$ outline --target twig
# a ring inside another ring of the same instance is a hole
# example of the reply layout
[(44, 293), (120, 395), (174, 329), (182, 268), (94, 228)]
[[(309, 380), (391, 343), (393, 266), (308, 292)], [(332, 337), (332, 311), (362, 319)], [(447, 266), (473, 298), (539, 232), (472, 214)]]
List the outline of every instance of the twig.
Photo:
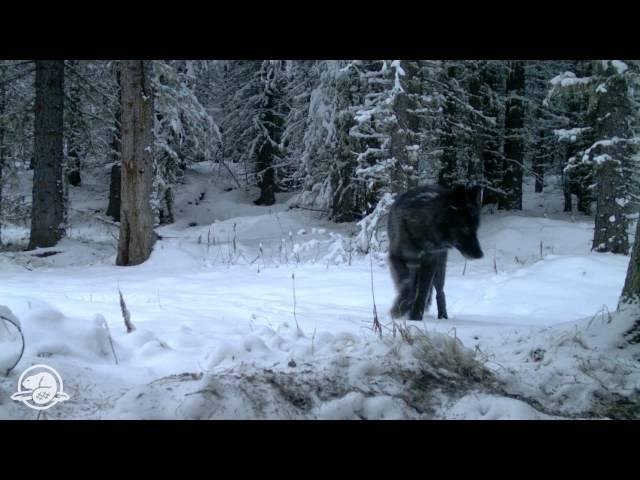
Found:
[(317, 328), (314, 328), (314, 331), (312, 335), (311, 342), (311, 354), (313, 357), (314, 353), (314, 342)]
[(115, 350), (110, 330), (106, 321), (103, 316), (102, 321), (103, 327), (104, 327), (107, 333), (107, 334), (116, 365), (120, 364), (119, 363)]
[(242, 189), (243, 188), (241, 184), (231, 169), (224, 161), (222, 158), (217, 158), (219, 165), (224, 166), (225, 168), (231, 176), (232, 178), (238, 186), (238, 188)]
[(381, 325), (378, 318), (376, 303), (375, 298), (373, 276), (372, 255), (370, 252), (369, 256), (370, 260), (370, 271), (371, 287), (371, 291), (373, 303), (373, 331), (379, 333), (380, 338), (382, 338), (382, 330)]
[(296, 310), (296, 301), (295, 280), (295, 274), (296, 273), (292, 272), (292, 276), (293, 296), (293, 314), (297, 329), (298, 336), (302, 335), (302, 331), (299, 326), (297, 319)]
[(98, 215), (94, 215), (95, 218), (100, 221), (113, 226), (120, 227), (120, 224), (116, 222), (109, 220), (103, 217)]
[(0, 85), (5, 84), (7, 84), (19, 79), (32, 73), (35, 72), (36, 68), (34, 67), (32, 68), (27, 70), (19, 73), (15, 75), (12, 77), (5, 79), (0, 82)]
[(25, 348), (25, 341), (21, 326), (11, 319), (4, 316), (0, 314), (0, 319), (4, 320), (16, 327), (20, 335), (21, 339), (21, 344), (22, 344), (20, 353), (16, 361), (11, 367), (7, 369), (6, 373), (7, 377), (11, 371), (15, 368), (22, 358)]
[(321, 209), (317, 209), (300, 206), (294, 205), (290, 205), (288, 210), (297, 209), (324, 213), (329, 213), (329, 210)]
[(237, 251), (237, 245), (236, 240), (237, 236), (236, 227), (237, 225), (234, 221), (233, 230), (233, 234), (234, 234), (232, 242), (234, 255), (236, 255)]
[(127, 308), (121, 291), (119, 288), (120, 303), (121, 309), (125, 325), (128, 333), (130, 333), (136, 330), (134, 325), (131, 322), (130, 317), (130, 313)]

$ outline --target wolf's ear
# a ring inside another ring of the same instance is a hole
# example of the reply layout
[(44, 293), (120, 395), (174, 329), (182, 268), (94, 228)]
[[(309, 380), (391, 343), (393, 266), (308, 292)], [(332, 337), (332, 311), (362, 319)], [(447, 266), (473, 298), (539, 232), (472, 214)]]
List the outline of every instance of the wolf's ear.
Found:
[(467, 189), (467, 198), (469, 202), (478, 206), (482, 206), (482, 200), (483, 190), (481, 186), (473, 186)]

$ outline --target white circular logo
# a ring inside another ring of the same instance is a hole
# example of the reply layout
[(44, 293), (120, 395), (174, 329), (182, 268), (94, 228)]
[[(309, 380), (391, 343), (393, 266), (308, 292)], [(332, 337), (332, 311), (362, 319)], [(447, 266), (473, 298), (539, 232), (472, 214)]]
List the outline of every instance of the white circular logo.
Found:
[(23, 372), (18, 381), (18, 391), (11, 396), (12, 400), (20, 401), (32, 409), (41, 410), (45, 410), (52, 407), (57, 403), (65, 401), (69, 399), (69, 395), (63, 392), (63, 382), (58, 372), (54, 369), (46, 365), (39, 364), (30, 367)]

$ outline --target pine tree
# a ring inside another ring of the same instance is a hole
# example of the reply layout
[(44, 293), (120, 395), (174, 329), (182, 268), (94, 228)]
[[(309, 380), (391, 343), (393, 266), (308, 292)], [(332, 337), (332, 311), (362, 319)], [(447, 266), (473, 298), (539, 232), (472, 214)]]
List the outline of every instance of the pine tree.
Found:
[(353, 221), (357, 216), (355, 209), (356, 201), (353, 180), (356, 167), (356, 156), (353, 152), (359, 151), (359, 141), (348, 133), (355, 124), (353, 107), (359, 104), (361, 88), (359, 68), (355, 61), (320, 61), (315, 67), (319, 81), (318, 85), (311, 94), (302, 158), (302, 167), (305, 180), (303, 190), (297, 201), (298, 205), (324, 211), (329, 218), (337, 222)]
[(362, 210), (358, 209), (358, 205), (364, 205), (364, 201), (357, 197), (362, 191), (356, 183), (355, 176), (357, 165), (357, 152), (361, 151), (361, 143), (357, 136), (351, 135), (351, 131), (356, 125), (354, 106), (361, 104), (365, 93), (361, 75), (362, 66), (360, 61), (347, 61), (342, 64), (336, 63), (329, 64), (325, 79), (328, 83), (325, 88), (329, 94), (328, 103), (333, 105), (331, 122), (328, 126), (332, 135), (330, 147), (326, 152), (329, 156), (328, 175), (321, 173), (322, 177), (327, 179), (323, 184), (328, 198), (329, 218), (336, 222), (350, 222), (362, 217)]
[(174, 187), (183, 181), (184, 172), (189, 165), (212, 158), (215, 144), (217, 140), (217, 131), (211, 116), (196, 94), (198, 86), (197, 73), (204, 70), (203, 61), (157, 61), (153, 62), (153, 83), (156, 94), (155, 103), (155, 157), (154, 198), (153, 207), (159, 223), (172, 223), (174, 219), (173, 205)]
[(356, 197), (359, 201), (354, 208), (363, 216), (371, 213), (385, 194), (403, 192), (416, 183), (417, 171), (417, 157), (415, 153), (415, 133), (417, 118), (409, 102), (416, 101), (407, 89), (419, 87), (416, 64), (407, 62), (383, 60), (359, 63), (362, 89), (366, 93), (361, 97), (363, 102), (350, 108), (354, 113), (355, 125), (350, 129), (350, 134), (359, 144), (360, 148), (354, 152), (356, 156), (355, 184), (358, 191)]
[(253, 202), (257, 205), (269, 206), (275, 204), (275, 193), (278, 188), (276, 176), (276, 166), (281, 157), (281, 142), (284, 114), (282, 105), (284, 82), (284, 62), (277, 60), (262, 61), (259, 76), (259, 87), (261, 91), (261, 98), (258, 104), (259, 112), (256, 119), (259, 135), (256, 147), (256, 174), (261, 195)]
[(5, 140), (6, 142), (6, 122), (5, 118), (7, 106), (7, 86), (6, 84), (8, 67), (0, 62), (0, 245), (2, 245), (2, 213), (3, 199), (4, 173), (6, 153)]
[(633, 102), (629, 88), (629, 78), (633, 73), (625, 63), (616, 60), (596, 62), (597, 86), (594, 93), (593, 126), (598, 140), (583, 154), (583, 162), (588, 162), (594, 166), (598, 186), (593, 249), (597, 251), (627, 254), (629, 249), (628, 233), (627, 206), (632, 200), (632, 194), (636, 187), (632, 184), (633, 172), (632, 157), (635, 153), (637, 140), (632, 129)]
[(117, 99), (111, 123), (109, 147), (107, 155), (107, 165), (111, 164), (110, 171), (110, 181), (108, 206), (105, 214), (109, 216), (115, 221), (120, 221), (121, 201), (121, 159), (122, 139), (121, 116), (122, 112), (121, 81), (120, 62), (114, 62), (112, 69), (115, 79), (115, 95)]
[(565, 72), (552, 79), (553, 88), (550, 93), (550, 97), (559, 90), (565, 90), (578, 98), (570, 110), (578, 112), (577, 117), (581, 119), (582, 125), (569, 131), (573, 135), (575, 131), (580, 133), (580, 144), (586, 146), (569, 159), (565, 172), (567, 179), (564, 186), (572, 193), (578, 193), (583, 203), (582, 209), (586, 209), (585, 203), (593, 198), (590, 192), (594, 188), (597, 205), (593, 244), (592, 248), (600, 252), (627, 253), (629, 249), (627, 230), (628, 226), (627, 215), (632, 212), (633, 201), (637, 194), (637, 168), (632, 160), (638, 141), (634, 133), (636, 107), (633, 90), (629, 87), (636, 81), (638, 75), (636, 62), (629, 63), (632, 67), (618, 60), (592, 62), (589, 68), (580, 65), (585, 76), (578, 76), (572, 72)]
[[(83, 115), (81, 108), (81, 96), (80, 86), (77, 81), (67, 81), (67, 105), (65, 110), (66, 118), (65, 125), (66, 163), (67, 177), (69, 184), (77, 187), (81, 185), (81, 160), (86, 154), (82, 148), (87, 145), (87, 135), (88, 125), (84, 122)], [(77, 69), (79, 65), (78, 60), (70, 60), (68, 63), (68, 68)]]
[(481, 92), (483, 121), (480, 130), (485, 138), (482, 154), (484, 185), (483, 204), (499, 205), (504, 192), (503, 188), (504, 168), (504, 148), (505, 140), (504, 136), (505, 112), (506, 73), (504, 62), (491, 61), (484, 63), (481, 72), (481, 79), (483, 84)]
[(150, 255), (157, 236), (153, 230), (154, 220), (151, 204), (152, 186), (154, 174), (153, 149), (154, 99), (150, 60), (127, 60), (121, 62), (122, 114), (122, 186), (120, 232), (116, 265), (137, 265), (147, 260)]
[[(570, 68), (570, 62), (551, 60), (530, 60), (525, 63), (525, 153), (526, 163), (531, 165), (531, 174), (535, 177), (534, 189), (536, 193), (541, 193), (546, 186), (545, 179), (547, 173), (554, 175), (562, 172), (566, 162), (556, 132), (566, 128), (572, 122), (561, 109), (544, 101), (549, 91), (550, 80)], [(571, 137), (563, 139), (570, 142)], [(569, 201), (569, 208), (567, 212), (571, 210)]]
[(230, 61), (224, 63), (221, 77), (220, 126), (223, 148), (223, 160), (242, 165), (244, 169), (244, 180), (246, 185), (260, 187), (260, 196), (254, 203), (261, 205), (272, 205), (275, 201), (275, 194), (279, 189), (279, 170), (281, 166), (283, 154), (282, 138), (288, 107), (285, 101), (284, 88), (286, 83), (285, 64), (282, 60), (267, 60), (263, 61)]
[(565, 200), (564, 212), (572, 212), (572, 195), (576, 195), (578, 199), (578, 211), (588, 215), (591, 211), (591, 204), (594, 198), (593, 192), (595, 185), (591, 166), (582, 162), (582, 153), (594, 140), (594, 130), (588, 115), (588, 106), (590, 101), (591, 67), (592, 62), (574, 61), (563, 64), (571, 70), (566, 70), (553, 77), (549, 82), (551, 87), (543, 103), (546, 108), (555, 113), (561, 123), (560, 128), (554, 129), (554, 134), (558, 140), (558, 155), (562, 163), (561, 173)]
[(420, 62), (416, 60), (397, 60), (391, 63), (394, 84), (389, 101), (391, 102), (393, 115), (390, 119), (391, 128), (389, 149), (394, 165), (391, 174), (391, 191), (396, 194), (405, 192), (417, 185), (418, 169), (418, 156), (420, 128), (420, 117), (418, 110), (421, 105), (424, 84)]
[[(98, 168), (119, 168), (119, 103), (117, 73), (117, 61), (84, 61), (72, 60), (65, 62), (65, 82), (64, 143), (65, 165), (67, 184), (78, 186), (82, 185), (82, 171)], [(118, 220), (119, 208), (111, 194), (109, 200), (110, 205), (107, 214)]]
[(316, 88), (319, 82), (319, 69), (315, 60), (291, 61), (285, 61), (285, 69), (286, 87), (283, 93), (283, 102), (288, 110), (284, 119), (281, 141), (281, 163), (279, 188), (288, 191), (299, 190), (303, 187), (305, 178), (304, 165), (301, 159), (304, 153), (308, 118), (312, 91)]
[(10, 196), (6, 194), (5, 186), (15, 177), (16, 170), (20, 168), (27, 168), (33, 165), (32, 155), (33, 149), (33, 132), (34, 102), (35, 94), (34, 79), (35, 63), (31, 61), (0, 60), (0, 234), (0, 245), (2, 241), (2, 222), (10, 219), (18, 221), (24, 221), (24, 213), (28, 206), (24, 202), (23, 198), (19, 196)]
[(362, 252), (368, 252), (371, 246), (378, 246), (377, 232), (385, 225), (384, 220), (395, 196), (417, 185), (420, 141), (420, 109), (423, 91), (422, 70), (419, 61), (382, 60), (361, 63), (361, 76), (364, 92), (363, 103), (353, 107), (356, 123), (349, 133), (360, 143), (356, 158), (355, 179), (359, 192), (356, 198), (363, 202), (356, 205), (356, 211), (361, 211), (362, 218), (358, 224), (360, 230), (355, 239), (356, 244)]
[(524, 129), (524, 102), (525, 76), (524, 61), (510, 61), (506, 87), (507, 91), (505, 121), (505, 132), (503, 173), (502, 184), (503, 195), (500, 197), (499, 208), (510, 210), (522, 210), (522, 185), (523, 179), (525, 142)]
[(469, 167), (475, 157), (474, 140), (474, 129), (471, 125), (471, 108), (466, 87), (470, 66), (468, 62), (454, 61), (445, 61), (443, 65), (440, 93), (442, 98), (442, 126), (440, 144), (442, 148), (442, 153), (439, 160), (441, 166), (439, 171), (438, 184), (450, 188), (457, 184), (466, 183), (468, 178)]
[(36, 89), (34, 135), (34, 171), (29, 249), (54, 246), (64, 235), (66, 228), (66, 208), (64, 200), (63, 157), (63, 116), (64, 94), (64, 61), (59, 60), (53, 61), (37, 60), (36, 65)]

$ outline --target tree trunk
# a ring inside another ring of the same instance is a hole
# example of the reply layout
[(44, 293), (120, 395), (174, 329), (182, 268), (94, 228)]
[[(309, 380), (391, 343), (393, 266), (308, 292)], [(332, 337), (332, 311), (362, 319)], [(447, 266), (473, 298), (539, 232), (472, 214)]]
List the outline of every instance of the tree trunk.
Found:
[(160, 199), (160, 206), (158, 214), (159, 218), (159, 224), (161, 225), (170, 224), (175, 222), (174, 205), (174, 197), (173, 188), (168, 186), (164, 186), (164, 191)]
[(150, 70), (152, 61), (142, 60), (123, 60), (121, 64), (122, 132), (122, 147), (120, 232), (116, 265), (137, 265), (147, 260), (151, 253), (156, 237), (153, 227), (154, 216), (151, 205), (152, 184), (154, 171), (153, 158), (153, 136), (154, 106)]
[[(253, 204), (269, 206), (275, 204), (275, 174), (273, 166), (273, 162), (275, 151), (271, 142), (271, 136), (274, 132), (270, 128), (263, 139), (262, 144), (258, 149), (257, 156), (256, 167), (261, 176), (259, 183), (261, 193), (259, 198)], [(273, 113), (267, 110), (264, 121), (268, 124), (273, 124)]]
[(395, 96), (393, 108), (396, 119), (390, 138), (390, 151), (395, 164), (391, 174), (391, 189), (393, 193), (402, 193), (416, 186), (417, 178), (417, 156), (410, 152), (409, 147), (418, 144), (416, 136), (419, 128), (419, 119), (415, 112), (416, 107), (415, 96), (421, 93), (421, 83), (418, 75), (419, 69), (418, 60), (401, 60), (400, 65), (405, 74), (400, 77), (400, 84), (403, 90)]
[(522, 192), (524, 149), (524, 106), (523, 102), (525, 85), (524, 62), (520, 61), (513, 61), (510, 66), (510, 70), (507, 79), (507, 97), (505, 117), (504, 170), (502, 185), (504, 193), (499, 202), (499, 209), (516, 210), (522, 210)]
[(355, 122), (351, 113), (347, 111), (340, 113), (339, 117), (336, 121), (335, 126), (337, 134), (337, 143), (335, 153), (335, 161), (331, 167), (329, 174), (333, 195), (330, 208), (330, 219), (337, 223), (346, 222), (352, 222), (358, 218), (356, 211), (356, 193), (353, 179), (355, 171), (354, 151), (356, 151), (356, 140), (352, 138), (349, 134), (350, 129), (354, 126)]
[(634, 136), (629, 124), (629, 117), (633, 110), (630, 102), (626, 77), (622, 74), (611, 74), (604, 84), (604, 88), (597, 91), (596, 124), (599, 138), (605, 142), (592, 147), (589, 152), (589, 160), (596, 165), (597, 191), (597, 202), (593, 245), (593, 249), (599, 252), (610, 252), (620, 254), (627, 254), (629, 250), (627, 212), (624, 205), (631, 201), (630, 190), (632, 145), (626, 140)]
[[(468, 161), (464, 151), (466, 138), (461, 133), (457, 125), (466, 123), (469, 117), (465, 118), (466, 112), (459, 107), (461, 101), (460, 97), (461, 91), (452, 89), (446, 93), (442, 108), (443, 124), (441, 141), (442, 145), (442, 153), (440, 157), (441, 168), (438, 177), (438, 184), (445, 187), (450, 188), (457, 184), (466, 177)], [(449, 84), (464, 74), (464, 67), (455, 62), (445, 65), (445, 79)]]
[(355, 221), (360, 215), (356, 212), (357, 198), (357, 192), (354, 180), (356, 165), (354, 152), (360, 151), (360, 145), (358, 139), (352, 137), (349, 133), (356, 123), (351, 109), (357, 100), (355, 98), (359, 92), (359, 74), (353, 69), (349, 69), (348, 73), (337, 78), (336, 91), (336, 116), (334, 120), (335, 136), (335, 149), (333, 153), (334, 160), (328, 173), (332, 196), (330, 206), (330, 219), (337, 223)]
[(117, 61), (115, 69), (117, 92), (118, 101), (116, 105), (116, 109), (114, 117), (114, 123), (111, 142), (111, 162), (120, 163), (121, 157), (121, 127), (122, 105), (122, 86), (120, 68), (120, 63)]
[(640, 219), (636, 227), (635, 240), (631, 254), (625, 281), (619, 302), (618, 309), (620, 310), (629, 308), (638, 312), (638, 318), (634, 323), (632, 327), (626, 334), (631, 343), (640, 343)]
[(114, 163), (111, 169), (110, 179), (109, 200), (106, 215), (111, 217), (115, 221), (120, 221), (121, 195), (121, 116), (122, 107), (120, 67), (120, 63), (116, 61), (115, 70), (118, 101), (116, 105), (111, 142), (110, 161)]
[[(503, 132), (496, 126), (487, 125), (485, 130), (481, 136), (482, 140), (481, 147), (482, 171), (486, 188), (483, 191), (483, 205), (497, 205), (501, 196), (503, 172)], [(480, 72), (480, 94), (481, 109), (487, 117), (496, 118), (496, 123), (500, 123), (503, 113), (498, 102), (495, 97), (501, 94), (504, 88), (504, 76), (501, 70), (487, 63)]]
[[(626, 255), (629, 250), (629, 246), (627, 230), (628, 222), (624, 209), (616, 200), (625, 198), (620, 191), (625, 180), (622, 174), (622, 167), (619, 160), (613, 158), (605, 161), (597, 167), (598, 187), (593, 245), (592, 249), (599, 252), (609, 252)], [(594, 149), (590, 154), (601, 153), (601, 149)]]
[(538, 131), (537, 140), (534, 149), (532, 163), (532, 168), (535, 178), (535, 184), (534, 189), (535, 193), (542, 193), (544, 185), (544, 175), (545, 165), (548, 161), (547, 154), (547, 140), (546, 133), (543, 129)]
[(277, 153), (274, 143), (279, 142), (281, 122), (274, 111), (282, 94), (278, 87), (278, 78), (281, 73), (277, 70), (282, 68), (282, 64), (272, 65), (270, 61), (264, 61), (261, 68), (262, 79), (265, 83), (266, 104), (262, 113), (260, 120), (264, 128), (260, 144), (257, 151), (256, 168), (260, 176), (259, 185), (261, 192), (259, 197), (253, 204), (269, 206), (275, 204), (276, 179), (274, 166)]
[(5, 159), (5, 121), (3, 117), (5, 113), (6, 105), (6, 84), (4, 80), (5, 76), (5, 71), (4, 66), (0, 66), (0, 247), (2, 244), (2, 213), (3, 191), (3, 174)]
[(458, 180), (458, 158), (457, 137), (451, 125), (458, 114), (457, 105), (453, 97), (454, 93), (449, 93), (446, 97), (443, 107), (444, 125), (442, 137), (442, 154), (440, 158), (441, 168), (438, 177), (438, 184), (451, 189)]
[(109, 201), (106, 215), (111, 217), (114, 221), (119, 222), (120, 220), (121, 198), (121, 164), (114, 164), (111, 169), (110, 182)]
[(625, 281), (620, 300), (621, 303), (635, 303), (640, 304), (640, 221), (637, 221), (635, 240), (631, 254)]
[[(81, 114), (79, 110), (80, 102), (80, 94), (79, 87), (76, 79), (76, 83), (72, 83), (69, 88), (69, 108), (67, 109), (69, 122), (66, 138), (67, 144), (67, 178), (70, 185), (77, 186), (81, 186), (81, 148), (79, 135), (82, 128)], [(72, 68), (77, 67), (78, 60), (70, 60), (69, 63)]]
[(34, 169), (30, 236), (29, 249), (53, 246), (65, 235), (64, 180), (63, 175), (63, 110), (64, 88), (64, 61), (60, 60), (53, 61), (37, 60), (36, 65), (36, 87), (34, 130)]
[[(471, 139), (471, 152), (468, 170), (468, 182), (475, 185), (485, 186), (483, 154), (486, 142), (486, 132), (488, 129), (479, 121), (475, 134)], [(466, 83), (466, 90), (468, 97), (468, 103), (475, 111), (482, 111), (484, 107), (482, 100), (482, 93), (483, 89), (482, 76), (483, 63), (477, 63), (472, 68), (471, 73)]]

